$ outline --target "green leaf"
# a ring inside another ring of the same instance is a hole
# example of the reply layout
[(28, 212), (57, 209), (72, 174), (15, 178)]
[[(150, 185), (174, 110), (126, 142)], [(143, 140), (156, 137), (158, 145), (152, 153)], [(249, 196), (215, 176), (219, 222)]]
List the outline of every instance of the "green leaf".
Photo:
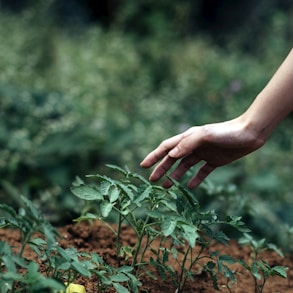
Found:
[(112, 203), (116, 201), (119, 197), (120, 193), (120, 191), (116, 186), (112, 186), (109, 191), (109, 201)]
[(7, 271), (15, 273), (17, 272), (16, 264), (15, 263), (11, 257), (12, 256), (5, 255), (1, 257), (3, 259), (1, 259), (3, 263), (2, 262), (2, 266), (4, 262), (5, 268), (6, 266)]
[(162, 217), (162, 213), (160, 211), (156, 210), (152, 211), (148, 211), (147, 214), (147, 215), (154, 219), (160, 219)]
[(176, 202), (168, 200), (162, 200), (161, 203), (165, 205), (165, 207), (169, 209), (170, 211), (177, 212), (177, 207)]
[(109, 192), (110, 187), (114, 185), (113, 184), (107, 181), (102, 181), (100, 185), (99, 186), (99, 190), (103, 195), (107, 195)]
[(25, 278), (21, 275), (17, 273), (13, 272), (7, 272), (1, 275), (1, 276), (3, 280), (8, 281), (23, 281)]
[(134, 203), (139, 207), (143, 206), (142, 205), (142, 202), (151, 194), (152, 190), (152, 186), (148, 186), (135, 200)]
[(209, 270), (213, 270), (215, 268), (216, 264), (214, 262), (210, 261), (207, 263), (207, 267)]
[(22, 200), (28, 208), (30, 212), (35, 219), (37, 219), (41, 218), (39, 211), (38, 211), (30, 200), (25, 197), (21, 195), (21, 198)]
[(84, 182), (80, 177), (76, 176), (75, 179), (72, 184), (74, 186), (78, 186), (86, 184)]
[(106, 164), (107, 167), (112, 169), (121, 173), (125, 176), (127, 176), (128, 173), (129, 172), (125, 170), (118, 166), (110, 164)]
[(0, 255), (9, 255), (9, 257), (12, 253), (10, 245), (7, 242), (3, 241), (0, 240)]
[(217, 231), (214, 237), (216, 241), (217, 241), (226, 245), (228, 245), (228, 241), (230, 240), (228, 236), (223, 232), (221, 231)]
[(287, 272), (285, 272), (289, 269), (287, 267), (281, 266), (274, 266), (271, 270), (271, 275), (274, 276), (279, 276), (283, 278), (287, 278)]
[(126, 274), (129, 278), (130, 279), (129, 284), (131, 291), (132, 292), (138, 292), (138, 287), (142, 285), (142, 284), (134, 275), (130, 273), (126, 273)]
[(163, 260), (162, 258), (163, 263), (164, 263), (168, 262), (169, 258), (169, 253), (168, 249), (165, 248), (163, 254)]
[(251, 269), (247, 263), (242, 260), (239, 260), (238, 263), (242, 265), (247, 271), (251, 271)]
[(276, 253), (282, 257), (284, 257), (284, 255), (282, 251), (275, 245), (275, 244), (269, 243), (267, 245), (268, 248), (276, 252)]
[(119, 186), (119, 187), (130, 200), (134, 200), (134, 195), (131, 189), (129, 188), (128, 187), (128, 186), (122, 183), (118, 182), (116, 182), (117, 186)]
[(39, 283), (34, 284), (31, 289), (33, 289), (33, 292), (49, 292), (48, 289), (54, 289), (54, 291), (55, 293), (55, 290), (62, 291), (65, 289), (65, 286), (59, 282), (53, 279), (49, 278), (42, 278), (42, 279), (37, 282)]
[(101, 213), (103, 217), (107, 217), (110, 213), (113, 207), (113, 204), (107, 201), (103, 201), (101, 204), (100, 209), (101, 209)]
[(13, 217), (17, 217), (17, 214), (15, 210), (11, 207), (5, 204), (0, 204), (0, 210), (1, 210), (9, 214)]
[(86, 213), (86, 214), (79, 217), (75, 219), (74, 218), (74, 222), (79, 222), (89, 220), (97, 220), (100, 218), (96, 215), (91, 213)]
[(83, 266), (82, 263), (78, 262), (74, 262), (73, 261), (72, 266), (76, 271), (82, 275), (87, 277), (89, 278), (91, 277), (91, 273), (88, 270), (88, 269)]
[(225, 262), (232, 264), (234, 264), (236, 262), (234, 258), (228, 255), (221, 255), (219, 258), (220, 261)]
[(118, 283), (113, 283), (113, 286), (118, 293), (129, 293), (129, 290), (125, 287), (121, 285)]
[(196, 242), (196, 239), (199, 238), (199, 233), (198, 235), (196, 226), (192, 225), (190, 225), (182, 224), (183, 231), (183, 235), (184, 237), (188, 242), (191, 247), (194, 247)]
[(252, 262), (251, 271), (253, 275), (256, 279), (261, 280), (262, 277), (260, 273), (259, 274), (259, 269), (257, 265), (258, 264), (254, 262), (253, 264)]
[(125, 282), (129, 281), (129, 278), (125, 275), (121, 273), (117, 273), (119, 274), (116, 274), (112, 276), (111, 276), (110, 280), (113, 282)]
[(105, 276), (104, 275), (105, 272), (100, 270), (93, 270), (93, 272), (103, 284), (108, 286), (111, 285), (112, 281), (111, 283), (110, 279)]
[(231, 270), (228, 266), (224, 265), (223, 268), (224, 266), (224, 273), (225, 277), (229, 279), (234, 283), (236, 283), (235, 273), (231, 271)]
[(128, 272), (129, 273), (133, 271), (133, 267), (131, 266), (122, 266), (116, 269), (118, 270), (116, 271), (125, 273)]
[(177, 220), (172, 217), (167, 217), (162, 223), (161, 225), (162, 231), (165, 236), (167, 236), (171, 235), (176, 227), (177, 223)]
[(85, 185), (82, 185), (78, 186), (74, 186), (70, 189), (73, 194), (82, 199), (87, 200), (103, 200), (104, 198), (102, 194), (99, 191), (92, 187)]

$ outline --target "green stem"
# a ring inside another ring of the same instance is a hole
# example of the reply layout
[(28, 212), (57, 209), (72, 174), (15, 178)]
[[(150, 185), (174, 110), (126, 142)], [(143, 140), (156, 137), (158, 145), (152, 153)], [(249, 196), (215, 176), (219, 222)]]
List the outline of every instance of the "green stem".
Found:
[[(138, 256), (141, 246), (142, 242), (145, 232), (146, 227), (150, 217), (148, 215), (145, 220), (141, 230), (139, 231), (136, 229), (138, 239), (138, 243), (137, 248), (135, 252), (135, 254), (133, 258), (132, 265), (134, 267), (136, 265)], [(138, 275), (139, 267), (138, 267), (136, 272), (136, 276)]]
[(117, 238), (116, 249), (117, 247), (116, 253), (117, 257), (116, 261), (119, 268), (120, 265), (120, 261), (121, 247), (121, 232), (122, 218), (121, 213), (119, 213), (118, 220)]
[(23, 239), (25, 240), (22, 241), (22, 245), (19, 253), (19, 257), (22, 257), (24, 250), (31, 237), (32, 233), (31, 231), (29, 232), (28, 233), (25, 237), (24, 233), (21, 235), (23, 235)]
[(182, 292), (182, 288), (184, 287), (185, 279), (186, 281), (185, 274), (186, 276), (185, 271), (185, 266), (187, 259), (187, 257), (191, 248), (190, 246), (190, 244), (185, 252), (182, 264), (181, 265), (181, 272), (179, 277), (178, 286), (177, 292), (180, 293)]
[(208, 244), (203, 242), (200, 246), (201, 247), (199, 251), (194, 260), (193, 261), (192, 251), (192, 247), (189, 245), (187, 250), (184, 255), (183, 262), (180, 263), (177, 258), (177, 262), (180, 267), (181, 267), (181, 271), (179, 276), (178, 279), (178, 285), (177, 292), (180, 293), (184, 287), (188, 277), (189, 276), (185, 274), (185, 266), (187, 259), (189, 251), (191, 250), (191, 255), (190, 264), (188, 270), (189, 271), (191, 271), (192, 268), (199, 260), (204, 258), (208, 256), (206, 256), (200, 257), (200, 256), (205, 248), (209, 245)]

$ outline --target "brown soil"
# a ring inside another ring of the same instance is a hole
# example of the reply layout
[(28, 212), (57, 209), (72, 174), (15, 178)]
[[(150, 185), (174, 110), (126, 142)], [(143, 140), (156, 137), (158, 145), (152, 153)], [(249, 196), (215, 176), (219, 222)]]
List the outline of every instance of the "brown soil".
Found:
[[(97, 222), (91, 224), (85, 223), (68, 225), (59, 229), (62, 239), (60, 239), (60, 245), (65, 248), (73, 246), (81, 251), (88, 252), (95, 252), (102, 256), (110, 264), (114, 266), (117, 260), (116, 253), (115, 238), (110, 230), (104, 224)], [(288, 278), (284, 279), (280, 277), (270, 277), (265, 286), (263, 293), (288, 293), (293, 292), (293, 284), (292, 280), (293, 276), (293, 256), (287, 256), (283, 259), (275, 253), (266, 251), (262, 256), (271, 266), (284, 266), (288, 267)], [(220, 292), (246, 293), (254, 293), (254, 283), (252, 278), (243, 267), (233, 265), (232, 269), (237, 271), (237, 284), (233, 284), (232, 290), (227, 288), (227, 280), (223, 277), (219, 279), (219, 284)], [(195, 267), (193, 282), (189, 280), (184, 292), (193, 292), (210, 293), (219, 292), (214, 289), (210, 276)], [(176, 287), (170, 282), (165, 282), (159, 277), (155, 280), (146, 277), (141, 280), (143, 284), (140, 288), (140, 292), (157, 293), (176, 293)], [(218, 251), (222, 254), (227, 254), (237, 259), (242, 259), (249, 263), (250, 255), (250, 251), (248, 247), (239, 246), (236, 241), (231, 241), (229, 246), (217, 244), (212, 245), (210, 250), (214, 251)], [(6, 241), (17, 248), (19, 239), (19, 234), (15, 231), (0, 229), (0, 239)], [(86, 293), (98, 293), (95, 280), (91, 280), (80, 278), (76, 282), (86, 287)], [(124, 227), (122, 234), (123, 244), (134, 245), (136, 240), (134, 234), (128, 227)], [(36, 257), (27, 249), (24, 255), (31, 260)], [(169, 262), (176, 267), (176, 262), (172, 263), (172, 258)], [(153, 247), (159, 244), (153, 243)]]

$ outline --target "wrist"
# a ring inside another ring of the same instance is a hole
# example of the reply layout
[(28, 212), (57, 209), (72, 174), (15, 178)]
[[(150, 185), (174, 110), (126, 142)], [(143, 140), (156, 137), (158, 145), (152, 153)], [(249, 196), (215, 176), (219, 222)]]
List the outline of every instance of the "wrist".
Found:
[(256, 115), (251, 115), (247, 112), (237, 118), (238, 119), (241, 126), (240, 126), (242, 130), (243, 135), (247, 137), (255, 147), (256, 149), (259, 148), (265, 144), (268, 138), (271, 133), (265, 125), (263, 125)]

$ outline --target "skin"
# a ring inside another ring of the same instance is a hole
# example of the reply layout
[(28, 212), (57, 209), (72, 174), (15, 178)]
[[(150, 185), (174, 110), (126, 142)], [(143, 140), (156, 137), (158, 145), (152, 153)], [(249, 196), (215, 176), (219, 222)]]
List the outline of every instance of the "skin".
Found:
[[(149, 168), (157, 164), (150, 176), (150, 181), (156, 182), (166, 175), (173, 165), (179, 161), (178, 165), (170, 175), (173, 179), (178, 180), (193, 166), (203, 161), (203, 163), (196, 175), (188, 183), (189, 188), (195, 188), (213, 171), (218, 167), (226, 165), (234, 161), (239, 159), (263, 146), (275, 128), (293, 109), (293, 49), (289, 54), (264, 89), (258, 95), (254, 101), (244, 113), (235, 119), (223, 122), (191, 127), (186, 131), (165, 140), (155, 149), (147, 155), (141, 163), (141, 167), (145, 168)], [(172, 186), (172, 182), (166, 178), (163, 183), (163, 187), (168, 188)]]

